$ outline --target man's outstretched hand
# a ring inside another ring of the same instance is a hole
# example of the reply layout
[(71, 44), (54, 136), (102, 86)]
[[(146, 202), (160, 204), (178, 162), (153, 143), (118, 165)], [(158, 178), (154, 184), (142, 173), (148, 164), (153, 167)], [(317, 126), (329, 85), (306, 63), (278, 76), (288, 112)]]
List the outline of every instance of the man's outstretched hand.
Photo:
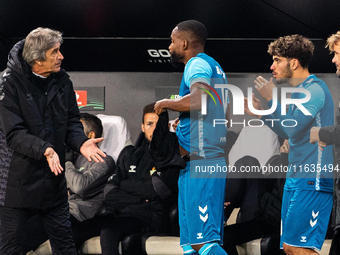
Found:
[(58, 154), (55, 152), (53, 148), (49, 147), (45, 150), (44, 156), (46, 157), (48, 163), (51, 170), (56, 176), (62, 172), (63, 170), (62, 166), (61, 166)]
[(103, 138), (97, 138), (95, 139), (90, 139), (83, 143), (83, 144), (80, 149), (81, 154), (85, 157), (86, 157), (89, 162), (90, 162), (93, 160), (98, 163), (99, 162), (104, 162), (104, 159), (103, 161), (102, 157), (106, 157), (106, 154), (98, 148), (97, 143), (103, 141)]

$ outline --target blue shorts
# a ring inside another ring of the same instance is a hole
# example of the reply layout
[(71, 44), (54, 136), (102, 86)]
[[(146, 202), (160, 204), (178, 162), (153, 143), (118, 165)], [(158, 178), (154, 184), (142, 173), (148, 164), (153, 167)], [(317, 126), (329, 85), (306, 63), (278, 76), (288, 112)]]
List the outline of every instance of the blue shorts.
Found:
[(179, 190), (178, 204), (179, 212), (180, 238), (180, 245), (192, 245), (205, 243), (215, 241), (222, 244), (223, 238), (223, 225), (225, 186), (226, 181), (225, 178), (190, 178), (190, 166), (215, 164), (224, 165), (226, 164), (224, 158), (217, 158), (213, 159), (195, 160), (187, 162), (186, 168), (180, 171), (178, 184)]
[(283, 243), (294, 247), (309, 248), (315, 250), (320, 250), (324, 242), (327, 230), (333, 203), (333, 197), (332, 193), (312, 190), (284, 190), (281, 214), (281, 239), (280, 248), (282, 249)]

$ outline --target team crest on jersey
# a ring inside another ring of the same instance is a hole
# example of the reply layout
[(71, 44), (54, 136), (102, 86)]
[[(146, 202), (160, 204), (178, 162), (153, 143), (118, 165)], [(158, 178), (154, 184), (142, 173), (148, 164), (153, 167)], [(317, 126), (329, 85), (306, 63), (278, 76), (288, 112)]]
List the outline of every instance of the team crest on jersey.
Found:
[(154, 174), (153, 173), (157, 171), (154, 166), (150, 171), (150, 176)]

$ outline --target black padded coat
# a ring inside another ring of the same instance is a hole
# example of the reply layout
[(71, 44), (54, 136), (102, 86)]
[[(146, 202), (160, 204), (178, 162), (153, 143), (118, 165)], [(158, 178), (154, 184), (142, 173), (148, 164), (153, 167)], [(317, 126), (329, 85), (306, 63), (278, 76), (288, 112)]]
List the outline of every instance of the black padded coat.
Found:
[(340, 116), (337, 116), (337, 125), (322, 127), (319, 132), (319, 137), (321, 141), (327, 144), (334, 144), (334, 162), (333, 169), (334, 167), (333, 174), (334, 179), (333, 194), (333, 202), (332, 221), (332, 225), (336, 230), (340, 229)]
[(64, 70), (52, 74), (46, 79), (39, 78), (32, 74), (30, 66), (22, 59), (24, 40), (17, 43), (10, 52), (6, 69), (0, 75), (0, 206), (20, 208), (46, 209), (59, 205), (67, 200), (67, 191), (64, 171), (56, 177), (51, 171), (44, 154), (47, 147), (53, 147), (58, 154), (62, 165), (64, 168), (65, 148), (65, 143), (74, 150), (79, 152), (81, 145), (88, 139), (84, 134), (72, 83)]
[(158, 230), (162, 223), (165, 209), (168, 207), (172, 197), (177, 197), (177, 185), (179, 170), (185, 168), (185, 163), (180, 157), (177, 137), (174, 133), (170, 133), (168, 126), (168, 112), (161, 113), (150, 145), (145, 139), (139, 147), (133, 146), (128, 146), (123, 149), (118, 158), (115, 173), (104, 189), (105, 198), (104, 201), (105, 213), (111, 213), (118, 217), (136, 217), (143, 221), (154, 230)]

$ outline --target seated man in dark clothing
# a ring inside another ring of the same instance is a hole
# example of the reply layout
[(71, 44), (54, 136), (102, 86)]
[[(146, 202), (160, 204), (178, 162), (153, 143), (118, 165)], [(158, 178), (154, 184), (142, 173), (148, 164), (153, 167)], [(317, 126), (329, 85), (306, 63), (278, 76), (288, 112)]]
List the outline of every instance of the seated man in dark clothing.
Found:
[[(226, 202), (226, 217), (229, 217), (231, 212), (234, 208), (241, 207), (238, 223), (226, 226), (224, 229), (224, 243), (223, 247), (229, 255), (238, 255), (236, 246), (249, 241), (269, 235), (277, 237), (277, 253), (273, 254), (283, 254), (279, 247), (281, 211), (281, 206), (283, 193), (283, 189), (285, 181), (285, 172), (271, 173), (272, 177), (262, 178), (256, 178), (238, 179), (238, 183), (246, 184), (237, 195), (234, 191), (235, 197), (232, 197), (233, 193), (227, 191)], [(271, 166), (288, 166), (288, 158), (289, 146), (286, 139), (280, 149), (280, 156), (276, 156), (270, 163)], [(240, 164), (260, 167), (260, 163), (256, 159), (245, 156), (239, 163)], [(227, 184), (226, 191), (229, 189)], [(238, 167), (236, 162), (234, 166)], [(229, 185), (229, 188), (235, 188)]]
[(103, 255), (110, 254), (118, 254), (118, 245), (121, 240), (129, 234), (139, 232), (146, 228), (153, 231), (157, 231), (161, 225), (163, 217), (164, 208), (167, 207), (167, 202), (176, 197), (177, 191), (177, 183), (179, 172), (184, 166), (184, 162), (180, 157), (176, 135), (170, 132), (168, 126), (168, 113), (165, 112), (158, 116), (154, 111), (154, 103), (144, 107), (143, 114), (143, 122), (141, 126), (145, 136), (144, 140), (139, 147), (131, 146), (125, 147), (119, 156), (115, 173), (108, 183), (105, 189), (105, 196), (104, 205), (105, 213), (109, 215), (101, 233), (101, 246)]
[[(225, 198), (225, 220), (229, 220), (228, 219), (235, 208), (240, 208), (238, 216), (238, 222), (242, 222), (252, 220), (258, 212), (260, 207), (260, 201), (263, 195), (267, 192), (272, 190), (276, 181), (274, 178), (264, 178), (263, 172), (244, 172), (240, 173), (237, 171), (228, 173), (228, 176), (226, 181)], [(256, 158), (247, 155), (241, 158), (234, 163), (234, 168), (238, 170), (244, 169), (244, 167), (252, 167), (252, 169), (261, 169), (260, 163)]]
[[(112, 157), (108, 155), (104, 158), (104, 162), (97, 163), (94, 161), (90, 162), (83, 156), (70, 150), (66, 153), (65, 162), (65, 173), (67, 182), (67, 186), (70, 194), (68, 198), (71, 222), (72, 226), (72, 234), (77, 250), (83, 242), (92, 237), (100, 235), (101, 227), (97, 224), (93, 224), (89, 225), (88, 220), (93, 218), (97, 213), (101, 205), (104, 198), (103, 191), (109, 177), (114, 173), (115, 167), (115, 163)], [(28, 234), (26, 246), (27, 251), (32, 250), (48, 239), (38, 216), (28, 219)], [(97, 138), (102, 137), (103, 127), (100, 119), (94, 115), (86, 113), (81, 113), (81, 121), (83, 125), (85, 135), (90, 138)], [(32, 233), (38, 233), (38, 235), (32, 235)]]
[[(87, 220), (94, 218), (98, 211), (104, 199), (104, 193), (103, 191), (108, 179), (115, 172), (115, 163), (112, 157), (108, 155), (104, 158), (104, 162), (100, 163), (90, 162), (86, 161), (86, 158), (81, 155), (77, 155), (73, 156), (72, 152), (66, 154), (65, 174), (66, 174), (67, 185), (70, 194), (68, 198), (72, 228), (72, 234), (77, 250), (83, 242), (92, 237), (100, 235), (100, 227), (96, 224), (91, 224), (91, 227), (87, 227), (88, 225)], [(103, 127), (100, 119), (94, 115), (86, 113), (81, 113), (81, 121), (84, 127), (85, 134), (90, 138), (95, 138), (102, 137)], [(82, 231), (85, 227), (86, 231)]]

